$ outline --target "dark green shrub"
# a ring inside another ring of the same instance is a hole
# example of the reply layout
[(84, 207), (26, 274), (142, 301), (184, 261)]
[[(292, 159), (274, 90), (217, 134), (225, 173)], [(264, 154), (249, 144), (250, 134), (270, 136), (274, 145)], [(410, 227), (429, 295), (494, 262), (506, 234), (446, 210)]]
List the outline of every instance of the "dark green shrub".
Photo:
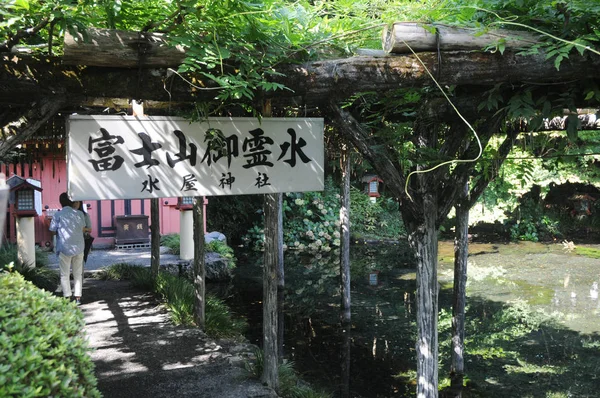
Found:
[(100, 393), (96, 387), (97, 382), (94, 373), (94, 367), (89, 354), (88, 344), (83, 333), (84, 321), (83, 315), (74, 304), (37, 288), (17, 273), (2, 272), (0, 276), (0, 397), (101, 397)]

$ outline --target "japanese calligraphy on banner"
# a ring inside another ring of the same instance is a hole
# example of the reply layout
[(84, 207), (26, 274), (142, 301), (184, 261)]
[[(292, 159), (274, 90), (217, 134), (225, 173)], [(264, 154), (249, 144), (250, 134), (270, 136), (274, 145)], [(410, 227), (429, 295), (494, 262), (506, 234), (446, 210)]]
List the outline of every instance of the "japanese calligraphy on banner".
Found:
[(324, 190), (324, 178), (323, 119), (305, 118), (234, 118), (211, 118), (202, 122), (191, 122), (186, 119), (167, 117), (101, 116), (70, 116), (67, 123), (67, 164), (68, 192), (73, 200), (134, 199), (170, 197), (257, 194)]

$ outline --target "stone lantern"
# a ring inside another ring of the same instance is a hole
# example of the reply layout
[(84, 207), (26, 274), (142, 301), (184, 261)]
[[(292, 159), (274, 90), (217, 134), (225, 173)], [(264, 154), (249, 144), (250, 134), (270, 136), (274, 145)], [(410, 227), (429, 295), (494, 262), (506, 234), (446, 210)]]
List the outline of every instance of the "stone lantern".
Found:
[(15, 222), (17, 238), (18, 260), (23, 264), (27, 266), (34, 267), (36, 262), (35, 253), (35, 237), (34, 218), (37, 214), (35, 203), (35, 192), (41, 192), (42, 188), (32, 184), (25, 179), (13, 174), (6, 182), (9, 188), (10, 195), (9, 202), (12, 206), (12, 213), (15, 218)]

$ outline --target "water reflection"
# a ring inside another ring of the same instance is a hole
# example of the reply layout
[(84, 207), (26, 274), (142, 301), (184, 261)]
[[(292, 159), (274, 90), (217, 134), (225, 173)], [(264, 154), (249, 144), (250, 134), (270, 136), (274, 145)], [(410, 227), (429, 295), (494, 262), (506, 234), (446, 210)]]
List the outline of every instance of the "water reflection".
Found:
[[(351, 283), (352, 316), (350, 325), (340, 325), (339, 257), (334, 254), (330, 256), (309, 256), (286, 252), (285, 329), (284, 341), (286, 357), (294, 362), (303, 379), (329, 389), (335, 397), (380, 397), (407, 396), (414, 393), (414, 386), (409, 384), (415, 368), (415, 271), (406, 247), (354, 247), (351, 252)], [(600, 332), (598, 289), (598, 283), (590, 278), (598, 279), (598, 261), (587, 264), (571, 258), (565, 267), (565, 258), (551, 259), (545, 256), (541, 260), (518, 253), (504, 253), (501, 248), (488, 256), (472, 256), (469, 267), (468, 304), (478, 297), (487, 300), (477, 310), (482, 322), (493, 322), (492, 314), (498, 309), (488, 304), (493, 301), (508, 302), (518, 299), (547, 312), (575, 331)], [(255, 344), (261, 344), (262, 256), (250, 253), (238, 253), (238, 266), (234, 279), (236, 293), (228, 300), (236, 311), (247, 316), (251, 327), (247, 337)], [(440, 291), (440, 308), (450, 308), (451, 299), (452, 264), (441, 263), (439, 281), (445, 288)], [(369, 274), (379, 270), (377, 286), (371, 286)]]

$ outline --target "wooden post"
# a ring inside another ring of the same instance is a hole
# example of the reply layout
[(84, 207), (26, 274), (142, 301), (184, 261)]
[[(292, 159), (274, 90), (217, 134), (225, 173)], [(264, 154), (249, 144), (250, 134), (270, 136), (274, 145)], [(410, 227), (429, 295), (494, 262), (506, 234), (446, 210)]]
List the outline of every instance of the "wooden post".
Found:
[[(423, 210), (421, 218), (415, 223), (406, 224), (409, 235), (408, 240), (415, 253), (417, 264), (417, 285), (416, 294), (417, 316), (417, 341), (416, 345), (417, 365), (417, 374), (419, 378), (417, 382), (417, 398), (438, 398), (438, 297), (437, 264), (438, 242), (436, 223), (436, 218), (438, 211), (436, 195), (428, 192), (421, 193)], [(427, 173), (418, 177), (421, 181), (419, 186), (427, 186), (431, 181), (427, 177)]]
[(341, 311), (341, 319), (343, 327), (349, 326), (351, 319), (350, 274), (350, 222), (349, 218), (350, 208), (350, 167), (349, 144), (345, 143), (342, 148), (340, 165), (341, 169), (343, 185), (342, 196), (342, 203), (340, 208), (341, 250), (340, 257), (341, 255), (340, 268), (342, 294)]
[(160, 266), (160, 228), (159, 205), (159, 199), (157, 198), (150, 199), (151, 207), (151, 227), (150, 225), (151, 233), (151, 270), (152, 278), (156, 279), (158, 275)]
[(205, 249), (204, 212), (204, 197), (195, 197), (193, 208), (193, 229), (194, 251), (194, 288), (195, 292), (194, 309), (194, 319), (198, 327), (203, 330), (205, 329), (205, 257), (204, 259)]
[(282, 239), (282, 194), (267, 194), (264, 198), (264, 210), (265, 220), (264, 233), (265, 237), (264, 252), (263, 285), (263, 371), (261, 381), (275, 390), (279, 389), (278, 368), (279, 361), (278, 352), (278, 316), (277, 291), (279, 262), (282, 257), (283, 244)]
[(342, 293), (341, 302), (341, 320), (343, 340), (341, 358), (342, 358), (340, 394), (342, 398), (350, 398), (350, 366), (351, 362), (350, 347), (351, 313), (350, 276), (350, 222), (349, 218), (350, 210), (350, 158), (349, 143), (343, 143), (341, 154), (340, 165), (343, 185), (340, 210), (341, 250), (340, 257), (341, 255), (340, 268)]
[(462, 390), (464, 374), (464, 353), (465, 319), (466, 289), (467, 275), (468, 245), (469, 195), (469, 184), (466, 182), (457, 199), (456, 210), (456, 227), (454, 248), (455, 252), (454, 271), (454, 280), (452, 316), (451, 370), (450, 368), (451, 385), (455, 397), (460, 397), (462, 394)]

